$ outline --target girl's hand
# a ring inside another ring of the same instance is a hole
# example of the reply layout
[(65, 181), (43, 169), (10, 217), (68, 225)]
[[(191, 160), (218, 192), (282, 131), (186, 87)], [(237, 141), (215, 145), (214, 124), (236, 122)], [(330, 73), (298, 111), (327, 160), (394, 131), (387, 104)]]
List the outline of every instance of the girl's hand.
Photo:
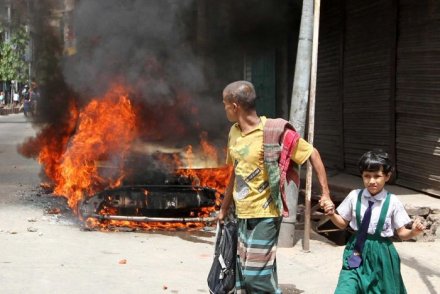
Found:
[(319, 202), (321, 209), (323, 209), (325, 213), (325, 215), (331, 215), (335, 214), (335, 206), (333, 202), (329, 199), (328, 198), (324, 198), (319, 201)]
[(422, 222), (420, 218), (416, 218), (412, 225), (412, 233), (415, 235), (417, 235), (423, 232), (423, 229), (424, 231), (426, 227), (423, 222)]

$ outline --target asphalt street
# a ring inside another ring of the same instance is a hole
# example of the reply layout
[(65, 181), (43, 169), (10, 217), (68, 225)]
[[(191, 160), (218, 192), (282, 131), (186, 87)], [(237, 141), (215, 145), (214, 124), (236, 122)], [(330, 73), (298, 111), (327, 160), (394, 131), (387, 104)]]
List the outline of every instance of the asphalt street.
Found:
[[(104, 232), (83, 230), (80, 222), (65, 206), (64, 199), (44, 193), (40, 188), (40, 168), (36, 160), (24, 158), (17, 153), (17, 145), (38, 131), (21, 113), (0, 117), (0, 293), (188, 293), (209, 293), (206, 278), (212, 262), (215, 238), (213, 228), (192, 231)], [(309, 253), (302, 250), (302, 231), (296, 231), (297, 240), (293, 248), (279, 248), (277, 258), (280, 283), (285, 293), (302, 293), (319, 294), (332, 293), (336, 285), (341, 262), (343, 247), (334, 244), (322, 236), (312, 233)], [(440, 240), (434, 242), (397, 242), (396, 246), (402, 260), (402, 274), (409, 293), (440, 293)], [(60, 213), (50, 213), (58, 208)]]

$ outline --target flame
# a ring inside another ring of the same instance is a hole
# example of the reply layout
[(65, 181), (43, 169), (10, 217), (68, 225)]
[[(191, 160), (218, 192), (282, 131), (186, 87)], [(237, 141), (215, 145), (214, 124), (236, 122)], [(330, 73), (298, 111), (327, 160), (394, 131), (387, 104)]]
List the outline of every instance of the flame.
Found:
[(210, 144), (208, 141), (207, 136), (208, 138), (208, 133), (204, 131), (200, 135), (200, 141), (201, 147), (203, 151), (207, 158), (211, 160), (211, 161), (218, 162), (218, 155), (217, 150), (214, 145)]
[(79, 114), (76, 105), (70, 100), (68, 101), (70, 110), (63, 121), (58, 122), (56, 125), (47, 125), (39, 132), (35, 138), (30, 138), (17, 148), (19, 153), (26, 157), (34, 158), (43, 166), (44, 174), (47, 178), (47, 182), (42, 183), (42, 187), (48, 190), (53, 189), (54, 183), (58, 181), (60, 173), (60, 165), (64, 153), (67, 147), (69, 139), (74, 132), (76, 126), (76, 122)]
[[(232, 171), (232, 167), (227, 166), (211, 168), (193, 168), (193, 158), (197, 157), (202, 159), (204, 158), (218, 163), (218, 152), (214, 145), (210, 144), (208, 141), (208, 136), (207, 132), (202, 132), (200, 135), (200, 144), (203, 155), (195, 156), (193, 153), (193, 148), (188, 147), (185, 153), (187, 164), (190, 168), (180, 168), (177, 173), (192, 180), (192, 184), (196, 186), (209, 187), (218, 191), (217, 200), (217, 206), (221, 203), (220, 195), (224, 194), (228, 181)], [(209, 214), (214, 209), (205, 209), (205, 214)]]
[(133, 230), (164, 230), (171, 231), (199, 229), (204, 226), (204, 224), (195, 222), (188, 222), (184, 223), (174, 222), (140, 222), (124, 221), (114, 220), (100, 221), (96, 219), (92, 218), (88, 218), (85, 222), (85, 226), (90, 229), (98, 229), (102, 231), (113, 231), (124, 230), (120, 228), (130, 228)]
[[(82, 109), (77, 117), (75, 132), (71, 138), (63, 138), (62, 145), (66, 147), (63, 154), (52, 151), (51, 145), (45, 145), (40, 152), (39, 161), (44, 164), (46, 173), (51, 177), (55, 184), (54, 193), (67, 197), (69, 206), (75, 210), (79, 202), (87, 195), (91, 195), (104, 188), (118, 186), (124, 177), (123, 168), (123, 160), (136, 136), (136, 116), (131, 102), (125, 90), (121, 86), (116, 86), (101, 99), (94, 99)], [(115, 169), (115, 174), (107, 175), (99, 175), (99, 162), (104, 160), (111, 161), (122, 168)]]
[[(38, 161), (42, 166), (47, 177), (48, 183), (41, 184), (47, 187), (50, 183), (55, 195), (65, 197), (69, 206), (76, 214), (79, 203), (86, 198), (104, 189), (117, 187), (121, 185), (125, 177), (124, 160), (128, 155), (138, 138), (159, 138), (165, 134), (158, 129), (159, 121), (154, 114), (146, 115), (134, 107), (126, 89), (119, 85), (114, 85), (103, 97), (95, 98), (88, 104), (81, 107), (70, 101), (69, 112), (64, 121), (55, 125), (48, 125), (34, 138), (30, 139), (20, 147), (20, 152), (24, 155), (30, 157), (36, 156)], [(188, 145), (182, 153), (177, 152), (170, 154), (158, 153), (156, 157), (168, 166), (177, 171), (178, 175), (188, 178), (194, 186), (210, 187), (218, 191), (216, 203), (220, 205), (220, 196), (224, 193), (231, 170), (227, 167), (219, 167), (217, 148), (207, 140), (209, 135), (205, 132), (200, 132), (200, 146), (194, 146)], [(120, 227), (138, 228), (143, 230), (158, 229), (174, 230), (198, 228), (203, 227), (204, 223), (151, 222), (147, 223), (113, 220), (99, 220), (90, 218), (85, 221), (85, 225), (89, 228), (104, 230), (114, 229)], [(171, 124), (179, 137), (184, 137), (188, 131), (183, 129), (183, 124), (179, 122), (176, 115), (170, 115)], [(214, 207), (200, 209), (193, 217), (207, 217), (214, 211)], [(110, 207), (101, 209), (100, 214), (117, 214), (116, 210)], [(183, 106), (188, 104), (189, 96), (181, 95), (178, 105)], [(115, 167), (110, 169), (101, 169), (103, 162)], [(191, 108), (190, 115), (197, 114), (197, 109)], [(38, 156), (34, 155), (32, 150), (38, 150)], [(171, 113), (179, 107), (172, 107)]]

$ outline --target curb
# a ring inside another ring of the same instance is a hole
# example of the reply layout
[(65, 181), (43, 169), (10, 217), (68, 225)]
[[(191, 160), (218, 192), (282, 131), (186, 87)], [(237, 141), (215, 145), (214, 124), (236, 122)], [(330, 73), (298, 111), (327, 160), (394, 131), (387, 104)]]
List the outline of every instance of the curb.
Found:
[(0, 115), (16, 114), (22, 112), (23, 112), (22, 107), (15, 107), (13, 108), (0, 108)]

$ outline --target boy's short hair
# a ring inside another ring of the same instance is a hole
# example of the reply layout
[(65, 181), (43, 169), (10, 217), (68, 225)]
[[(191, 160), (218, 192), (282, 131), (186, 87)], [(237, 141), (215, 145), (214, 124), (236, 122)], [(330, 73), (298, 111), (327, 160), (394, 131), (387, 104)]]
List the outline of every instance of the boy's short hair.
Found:
[(247, 81), (237, 81), (229, 84), (224, 88), (223, 92), (223, 96), (226, 101), (230, 102), (234, 102), (238, 104), (244, 108), (244, 109), (249, 110), (255, 109), (256, 92), (253, 84)]
[(381, 170), (386, 174), (392, 172), (393, 168), (392, 163), (389, 157), (388, 153), (387, 153), (380, 149), (376, 149), (367, 152), (362, 155), (360, 159), (358, 164), (359, 170), (361, 174), (365, 171), (376, 172)]

